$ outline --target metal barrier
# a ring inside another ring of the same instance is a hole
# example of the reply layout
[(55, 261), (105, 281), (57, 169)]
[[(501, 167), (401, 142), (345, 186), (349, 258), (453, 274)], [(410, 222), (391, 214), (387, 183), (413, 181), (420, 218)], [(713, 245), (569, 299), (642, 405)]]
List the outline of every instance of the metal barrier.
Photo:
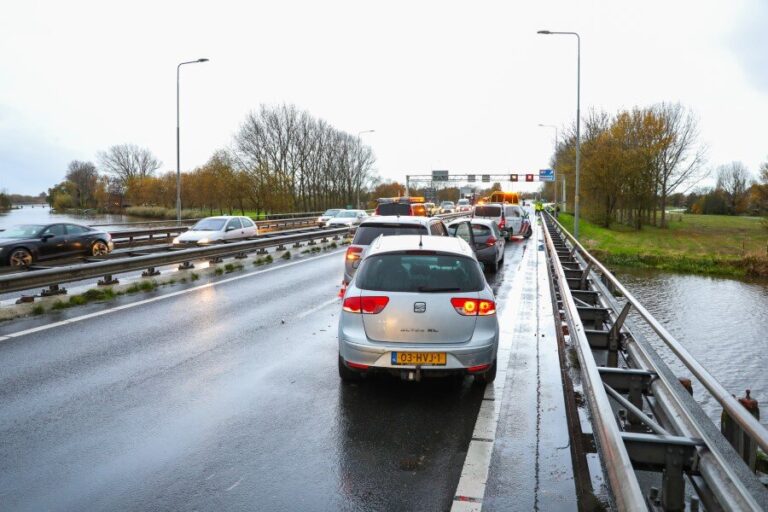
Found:
[(310, 233), (304, 233), (254, 240), (172, 251), (111, 260), (104, 260), (0, 276), (0, 293), (4, 293), (27, 290), (41, 286), (57, 287), (62, 284), (87, 279), (102, 277), (105, 284), (113, 282), (112, 275), (139, 270), (147, 270), (147, 275), (156, 275), (155, 267), (173, 264), (181, 264), (185, 268), (194, 268), (189, 264), (192, 260), (201, 259), (215, 260), (219, 258), (242, 255), (247, 252), (277, 246), (280, 250), (286, 243), (297, 243), (341, 235), (348, 233), (348, 228), (320, 230)]
[[(156, 224), (173, 222), (179, 224), (175, 219), (165, 219), (161, 220), (133, 221), (132, 222), (120, 223), (109, 223), (89, 224), (90, 227), (123, 226)], [(324, 212), (296, 212), (294, 213), (286, 213), (265, 215), (264, 219), (260, 220), (272, 220), (288, 218), (319, 217)], [(203, 217), (199, 218), (187, 219), (182, 219), (180, 223), (182, 225), (192, 224), (202, 219)]]
[[(630, 309), (650, 327), (722, 406), (739, 426), (765, 450), (768, 446), (768, 431), (718, 383), (612, 274), (548, 214), (543, 213), (542, 218), (551, 275), (558, 302), (567, 323), (567, 335), (578, 356), (582, 383), (591, 415), (596, 444), (599, 448), (617, 506), (621, 510), (686, 510), (686, 496), (690, 496), (688, 505), (692, 511), (702, 502), (707, 510), (768, 510), (768, 492), (645, 338), (629, 317)], [(637, 479), (636, 469), (661, 473), (661, 489), (652, 486), (646, 494)]]

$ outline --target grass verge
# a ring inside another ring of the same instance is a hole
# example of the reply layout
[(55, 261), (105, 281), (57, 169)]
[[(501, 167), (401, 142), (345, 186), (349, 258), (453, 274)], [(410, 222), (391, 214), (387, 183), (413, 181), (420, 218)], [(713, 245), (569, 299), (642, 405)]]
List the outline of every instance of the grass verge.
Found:
[[(761, 218), (684, 214), (675, 217), (666, 230), (648, 225), (638, 232), (624, 225), (615, 225), (608, 229), (584, 220), (580, 220), (580, 241), (598, 260), (610, 265), (656, 269), (679, 272), (736, 277), (768, 277), (768, 233)], [(573, 217), (568, 214), (561, 214), (558, 220), (571, 232), (573, 227)]]

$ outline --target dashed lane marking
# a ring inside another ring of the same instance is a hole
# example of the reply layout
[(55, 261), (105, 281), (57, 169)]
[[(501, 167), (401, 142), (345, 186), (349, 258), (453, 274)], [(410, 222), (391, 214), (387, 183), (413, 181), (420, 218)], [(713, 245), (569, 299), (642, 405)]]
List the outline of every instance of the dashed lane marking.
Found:
[[(211, 283), (208, 283), (194, 287), (135, 302), (130, 303), (64, 320), (0, 336), (0, 341), (6, 341), (10, 339), (51, 329), (75, 323), (143, 305), (160, 301), (205, 289), (275, 271), (298, 265), (339, 254), (345, 250), (344, 249), (317, 256), (304, 260), (288, 263), (238, 276), (235, 276)], [(322, 306), (332, 303), (329, 301)], [(339, 300), (335, 298), (332, 300)]]

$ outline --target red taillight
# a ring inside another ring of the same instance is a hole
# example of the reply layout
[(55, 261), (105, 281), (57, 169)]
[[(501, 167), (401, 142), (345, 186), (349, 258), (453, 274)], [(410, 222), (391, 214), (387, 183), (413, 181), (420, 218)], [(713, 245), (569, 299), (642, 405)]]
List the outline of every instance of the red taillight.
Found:
[(386, 306), (388, 304), (389, 298), (385, 296), (367, 296), (359, 297), (360, 296), (346, 298), (343, 303), (343, 310), (350, 313), (377, 314), (381, 312)]
[(503, 217), (499, 223), (498, 222), (498, 227), (501, 229), (505, 227), (505, 220)]
[(345, 363), (351, 368), (359, 370), (368, 370), (369, 366), (364, 364), (350, 362), (348, 361)]
[(347, 260), (352, 261), (360, 259), (363, 248), (361, 247), (350, 246), (347, 249), (345, 257)]
[(474, 373), (484, 371), (490, 368), (491, 364), (484, 364), (482, 365), (471, 366), (466, 369), (470, 373)]
[(347, 284), (343, 282), (342, 283), (338, 296), (339, 298), (343, 298), (345, 294), (347, 288)]
[(490, 247), (494, 246), (496, 244), (497, 240), (495, 237), (491, 236), (486, 240), (486, 245)]
[(465, 298), (452, 298), (451, 303), (457, 312), (458, 313), (464, 316), (486, 316), (495, 314), (496, 311), (495, 302), (486, 300)]

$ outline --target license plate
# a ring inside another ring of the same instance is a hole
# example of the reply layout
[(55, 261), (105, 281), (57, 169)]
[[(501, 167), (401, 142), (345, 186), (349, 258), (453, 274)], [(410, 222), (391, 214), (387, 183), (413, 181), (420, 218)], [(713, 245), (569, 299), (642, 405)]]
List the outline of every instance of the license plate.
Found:
[(437, 366), (442, 366), (446, 364), (446, 353), (442, 352), (392, 352), (392, 364), (397, 365)]

